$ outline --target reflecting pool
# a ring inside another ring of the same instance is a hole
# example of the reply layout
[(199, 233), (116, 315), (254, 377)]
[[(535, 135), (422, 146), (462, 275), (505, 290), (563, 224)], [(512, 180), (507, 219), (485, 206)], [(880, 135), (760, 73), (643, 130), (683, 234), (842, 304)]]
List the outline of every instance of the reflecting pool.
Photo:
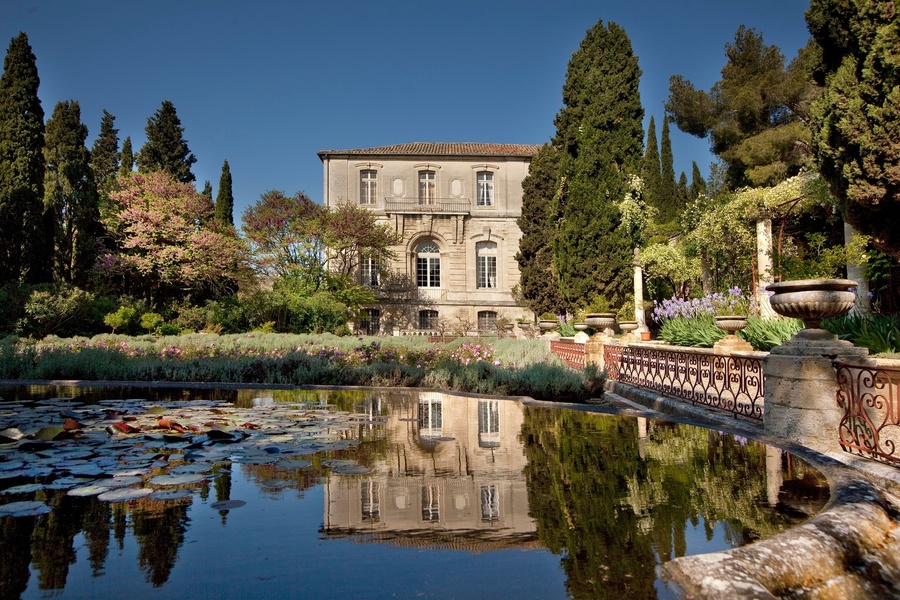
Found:
[(674, 598), (656, 575), (656, 566), (674, 557), (727, 549), (773, 535), (813, 515), (829, 498), (825, 478), (801, 459), (733, 435), (693, 426), (564, 409), (524, 407), (516, 401), (403, 390), (208, 390), (26, 386), (0, 390), (0, 598), (251, 598), (343, 597)]

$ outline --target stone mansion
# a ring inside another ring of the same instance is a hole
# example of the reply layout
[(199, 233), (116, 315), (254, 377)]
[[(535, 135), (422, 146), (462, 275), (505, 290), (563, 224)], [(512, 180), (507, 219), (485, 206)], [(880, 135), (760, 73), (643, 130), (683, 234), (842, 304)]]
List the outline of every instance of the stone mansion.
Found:
[(363, 258), (359, 272), (360, 282), (374, 288), (379, 304), (366, 310), (358, 325), (366, 334), (426, 334), (442, 331), (494, 332), (498, 318), (512, 320), (526, 313), (514, 303), (512, 291), (519, 281), (519, 269), (515, 257), (522, 234), (516, 222), (522, 210), (522, 182), (539, 145), (464, 143), (412, 143), (372, 148), (319, 151), (324, 171), (324, 206), (330, 207), (352, 201), (374, 212), (379, 222), (387, 224), (403, 238), (393, 249), (396, 257), (392, 264), (379, 266)]

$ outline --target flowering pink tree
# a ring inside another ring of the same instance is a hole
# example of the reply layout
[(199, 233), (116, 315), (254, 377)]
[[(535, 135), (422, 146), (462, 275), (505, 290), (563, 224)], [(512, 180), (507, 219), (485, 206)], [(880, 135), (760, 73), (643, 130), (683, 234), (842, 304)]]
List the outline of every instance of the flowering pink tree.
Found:
[(111, 194), (113, 206), (104, 223), (115, 245), (100, 256), (97, 266), (99, 271), (122, 286), (122, 290), (156, 303), (178, 298), (217, 295), (231, 287), (242, 260), (242, 243), (231, 230), (218, 226), (212, 218), (214, 208), (211, 200), (196, 191), (193, 184), (176, 182), (163, 172), (133, 174), (119, 181), (119, 190)]

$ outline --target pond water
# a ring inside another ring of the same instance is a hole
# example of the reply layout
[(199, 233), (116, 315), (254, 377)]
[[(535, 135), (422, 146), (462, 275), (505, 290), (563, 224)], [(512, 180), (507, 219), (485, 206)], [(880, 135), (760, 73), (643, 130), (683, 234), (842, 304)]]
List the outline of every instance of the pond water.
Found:
[(798, 458), (733, 435), (691, 426), (572, 410), (524, 407), (516, 401), (401, 390), (178, 390), (30, 386), (0, 389), (0, 556), (0, 598), (342, 598), (354, 596), (373, 598), (673, 598), (675, 593), (657, 578), (655, 567), (673, 557), (733, 548), (785, 530), (818, 511), (829, 498), (825, 477)]

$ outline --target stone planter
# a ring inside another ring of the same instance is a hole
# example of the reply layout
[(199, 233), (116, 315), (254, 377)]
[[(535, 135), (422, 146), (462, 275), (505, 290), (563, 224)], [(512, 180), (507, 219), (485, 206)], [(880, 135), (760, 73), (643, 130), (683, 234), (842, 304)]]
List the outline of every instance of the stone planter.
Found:
[(733, 315), (726, 315), (722, 316), (715, 316), (715, 326), (730, 335), (734, 335), (738, 331), (745, 328), (747, 324), (747, 316)]
[(622, 321), (617, 324), (623, 333), (630, 333), (634, 331), (639, 327), (637, 321)]
[(559, 322), (556, 320), (545, 320), (541, 319), (538, 324), (541, 330), (547, 332), (554, 331), (559, 328)]
[(585, 321), (588, 326), (596, 330), (598, 336), (602, 332), (603, 335), (612, 336), (614, 332), (613, 328), (615, 324), (615, 313), (590, 313), (586, 315)]
[(782, 316), (801, 319), (807, 329), (819, 329), (823, 319), (842, 315), (849, 311), (855, 303), (857, 282), (845, 279), (811, 279), (779, 282), (768, 285), (765, 289), (774, 293), (769, 299), (772, 309)]
[(582, 322), (578, 322), (573, 324), (573, 328), (577, 331), (584, 331), (588, 327), (587, 323)]

